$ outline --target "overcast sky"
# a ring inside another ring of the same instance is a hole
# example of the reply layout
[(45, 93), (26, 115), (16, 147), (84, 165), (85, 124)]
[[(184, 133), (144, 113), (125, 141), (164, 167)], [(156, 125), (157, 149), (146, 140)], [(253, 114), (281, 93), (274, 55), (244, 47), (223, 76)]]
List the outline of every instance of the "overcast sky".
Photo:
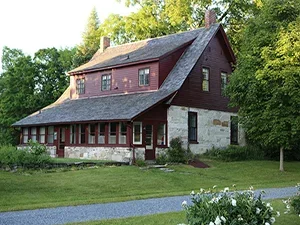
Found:
[(58, 48), (63, 47), (72, 47), (79, 43), (90, 13), (93, 7), (95, 6), (101, 22), (110, 14), (115, 13), (125, 15), (130, 13), (134, 9), (129, 9), (124, 6), (124, 4), (116, 2), (116, 0), (0, 0), (0, 46), (1, 56), (3, 46), (7, 46), (10, 48), (17, 48), (23, 50), (24, 53), (33, 55), (38, 50), (42, 48), (54, 47)]

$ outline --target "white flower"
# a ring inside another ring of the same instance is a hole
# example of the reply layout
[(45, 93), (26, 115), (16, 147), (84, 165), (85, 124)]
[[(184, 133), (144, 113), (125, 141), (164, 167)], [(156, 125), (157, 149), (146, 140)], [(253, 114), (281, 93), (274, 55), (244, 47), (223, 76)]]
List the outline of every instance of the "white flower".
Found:
[(281, 216), (280, 215), (280, 212), (278, 210), (277, 212), (277, 217)]
[(270, 221), (272, 224), (277, 220), (273, 217), (271, 217), (270, 220)]
[(256, 209), (256, 214), (259, 214), (261, 211), (261, 209), (257, 208)]
[(205, 191), (202, 187), (200, 190), (200, 193), (203, 193)]
[(187, 205), (187, 201), (183, 201), (182, 203), (182, 207), (186, 207)]
[(232, 202), (232, 206), (236, 206), (236, 200), (234, 199), (233, 198), (231, 204)]
[(214, 185), (213, 188), (214, 189), (218, 186), (216, 185)]
[(225, 187), (224, 190), (224, 192), (229, 192), (229, 187)]
[(240, 217), (239, 216), (238, 221), (243, 221), (243, 219), (244, 218)]
[(214, 223), (216, 224), (214, 225), (221, 225), (221, 222), (223, 221), (221, 221), (219, 216), (217, 216)]
[(193, 191), (189, 194), (191, 195), (195, 195), (195, 192)]
[(272, 205), (269, 203), (267, 203), (266, 206), (269, 207)]
[(267, 222), (265, 222), (265, 225), (271, 225)]
[(253, 186), (250, 186), (249, 189), (251, 191), (254, 189)]
[(289, 209), (290, 209), (290, 205), (286, 205), (286, 208)]
[(209, 225), (216, 225), (212, 222), (210, 222)]
[(225, 223), (226, 223), (226, 220), (224, 216), (221, 216), (221, 220)]
[(273, 207), (268, 208), (271, 210), (269, 211), (273, 211)]

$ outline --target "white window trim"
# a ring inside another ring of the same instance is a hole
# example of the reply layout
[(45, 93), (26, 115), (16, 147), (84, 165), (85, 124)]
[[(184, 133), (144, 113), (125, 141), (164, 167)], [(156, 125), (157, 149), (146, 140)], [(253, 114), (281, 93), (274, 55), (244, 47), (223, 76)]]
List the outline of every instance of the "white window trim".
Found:
[[(133, 122), (133, 144), (142, 144), (142, 122)], [(134, 139), (135, 135), (134, 126), (138, 124), (139, 126), (140, 124), (140, 141), (139, 142), (135, 142)]]

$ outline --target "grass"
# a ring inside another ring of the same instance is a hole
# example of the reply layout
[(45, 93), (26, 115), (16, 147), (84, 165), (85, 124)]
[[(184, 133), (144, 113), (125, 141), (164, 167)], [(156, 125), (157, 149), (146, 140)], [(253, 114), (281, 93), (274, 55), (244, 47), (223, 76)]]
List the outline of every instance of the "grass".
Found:
[(68, 158), (54, 158), (52, 159), (54, 163), (68, 163), (83, 162), (99, 163), (112, 162), (114, 161), (100, 160), (96, 160), (84, 159)]
[[(146, 216), (142, 216), (126, 218), (118, 219), (114, 219), (98, 221), (93, 221), (77, 223), (72, 223), (67, 225), (141, 225), (139, 224), (148, 225), (157, 225), (174, 224), (174, 225), (183, 223), (187, 223), (185, 216), (185, 211), (175, 212), (170, 213), (158, 214)], [(276, 217), (275, 225), (298, 225), (300, 222), (299, 216), (294, 213), (284, 214), (285, 209), (285, 205), (283, 204), (281, 200), (274, 200), (270, 201), (275, 211), (279, 211), (281, 215), (280, 217)]]
[(220, 161), (205, 161), (212, 167), (207, 169), (200, 169), (191, 167), (186, 165), (170, 166), (176, 172), (167, 173), (157, 169), (142, 170), (135, 166), (103, 167), (89, 169), (47, 173), (47, 171), (15, 173), (0, 171), (0, 211), (20, 210), (84, 204), (110, 202), (157, 197), (180, 195), (185, 195), (189, 194), (191, 190), (197, 190), (200, 188), (208, 188), (218, 184), (220, 188), (236, 184), (238, 189), (245, 189), (252, 185), (256, 189), (261, 188), (293, 186), (299, 182), (300, 172), (299, 168), (300, 162), (285, 162), (285, 172), (279, 172), (278, 167), (280, 163), (272, 161), (218, 162)]

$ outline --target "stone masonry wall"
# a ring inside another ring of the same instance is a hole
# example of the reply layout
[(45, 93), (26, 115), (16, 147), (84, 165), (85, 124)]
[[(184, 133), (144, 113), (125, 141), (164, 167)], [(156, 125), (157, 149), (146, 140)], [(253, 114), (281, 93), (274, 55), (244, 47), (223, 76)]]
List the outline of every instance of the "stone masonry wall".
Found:
[[(56, 152), (56, 146), (46, 146), (47, 153), (51, 156), (50, 157), (54, 158), (57, 157)], [(28, 148), (28, 146), (18, 146), (17, 149), (23, 149)]]
[[(181, 136), (183, 141), (184, 147), (187, 148), (188, 146), (188, 112), (197, 112), (197, 119), (198, 125), (197, 134), (198, 144), (189, 144), (191, 151), (196, 154), (203, 153), (208, 150), (214, 147), (227, 147), (230, 143), (230, 116), (237, 116), (237, 114), (233, 113), (224, 112), (218, 111), (184, 107), (176, 106), (171, 106), (168, 110), (168, 137), (169, 142), (173, 138)], [(243, 131), (239, 128), (239, 144), (244, 145), (245, 143), (245, 136)]]

